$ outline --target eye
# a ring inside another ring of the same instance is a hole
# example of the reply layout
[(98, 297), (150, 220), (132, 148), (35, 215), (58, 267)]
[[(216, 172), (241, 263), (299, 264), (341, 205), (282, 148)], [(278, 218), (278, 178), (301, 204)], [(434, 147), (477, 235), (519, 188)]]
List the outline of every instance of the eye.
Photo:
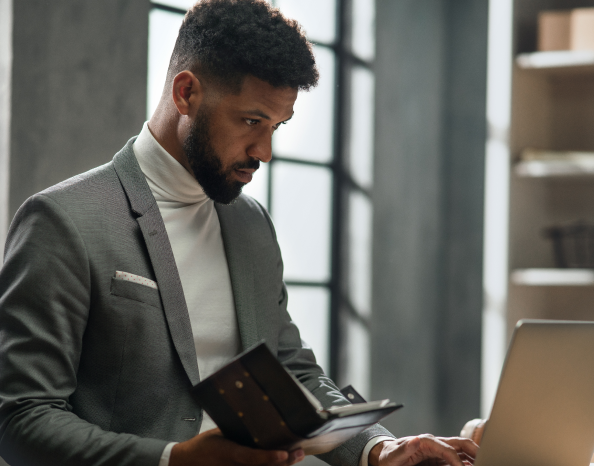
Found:
[(278, 129), (281, 126), (279, 125), (284, 125), (288, 122), (287, 121), (283, 121), (273, 126), (274, 130)]
[(248, 126), (254, 126), (258, 124), (259, 122), (259, 120), (255, 119), (250, 119), (249, 118), (245, 119), (245, 121)]

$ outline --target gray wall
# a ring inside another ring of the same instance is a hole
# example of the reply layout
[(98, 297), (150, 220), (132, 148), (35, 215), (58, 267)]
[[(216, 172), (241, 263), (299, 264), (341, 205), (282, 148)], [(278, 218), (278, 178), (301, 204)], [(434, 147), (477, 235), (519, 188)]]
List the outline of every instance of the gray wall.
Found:
[(128, 139), (140, 131), (146, 112), (146, 88), (149, 0), (111, 0), (91, 1), (69, 0), (28, 0), (14, 2), (12, 85), (12, 108), (10, 138), (9, 214), (10, 219), (27, 197), (64, 179), (109, 161)]
[(480, 415), (480, 388), (484, 161), (486, 133), (486, 81), (488, 2), (484, 0), (461, 0), (454, 2), (439, 0), (377, 0), (376, 125), (376, 150), (374, 198), (374, 271), (372, 339), (372, 398), (390, 398), (406, 405), (402, 411), (385, 420), (384, 424), (398, 436), (429, 432), (441, 435), (457, 435), (465, 421)]
[(10, 140), (11, 77), (12, 63), (12, 0), (0, 0), (0, 244), (3, 245), (5, 241), (5, 233), (7, 229), (9, 216), (8, 211), (8, 190), (9, 168)]
[[(12, 57), (12, 0), (0, 0), (0, 244), (3, 245), (5, 241), (5, 231), (7, 230), (8, 216), (8, 178), (9, 162), (10, 140), (10, 100)], [(0, 457), (0, 466), (7, 466), (6, 462)]]
[(69, 0), (30, 0), (24, 1), (0, 0), (0, 171), (0, 239), (3, 246), (6, 224), (27, 197), (62, 180), (109, 161), (128, 139), (139, 132), (146, 115), (146, 88), (149, 0), (111, 0), (91, 1)]

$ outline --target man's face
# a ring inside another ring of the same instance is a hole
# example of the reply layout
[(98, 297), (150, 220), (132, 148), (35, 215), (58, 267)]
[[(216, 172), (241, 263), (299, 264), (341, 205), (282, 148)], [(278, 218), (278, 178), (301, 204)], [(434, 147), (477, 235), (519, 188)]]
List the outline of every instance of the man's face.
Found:
[(190, 133), (184, 142), (184, 152), (197, 180), (210, 198), (219, 203), (228, 204), (238, 197), (244, 185), (250, 182), (253, 174), (258, 168), (260, 162), (268, 162), (271, 158), (271, 140), (273, 132), (284, 122), (291, 118), (293, 111), (293, 105), (297, 97), (297, 90), (290, 88), (276, 88), (265, 82), (248, 75), (244, 80), (240, 94), (220, 94), (210, 102), (208, 98), (197, 111)]

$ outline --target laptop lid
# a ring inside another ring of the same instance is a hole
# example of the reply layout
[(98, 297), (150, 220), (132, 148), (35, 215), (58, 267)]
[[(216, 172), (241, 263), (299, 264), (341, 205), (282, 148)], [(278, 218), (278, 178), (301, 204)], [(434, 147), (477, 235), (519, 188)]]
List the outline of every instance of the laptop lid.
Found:
[(588, 466), (594, 449), (594, 322), (523, 320), (516, 327), (508, 351), (491, 414), (484, 433), (475, 466)]

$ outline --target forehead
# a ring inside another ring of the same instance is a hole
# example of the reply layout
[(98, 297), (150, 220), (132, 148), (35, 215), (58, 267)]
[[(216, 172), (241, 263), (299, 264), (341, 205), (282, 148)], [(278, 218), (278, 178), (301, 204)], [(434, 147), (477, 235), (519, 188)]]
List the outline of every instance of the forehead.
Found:
[(298, 90), (288, 87), (275, 87), (266, 82), (249, 75), (244, 78), (241, 89), (238, 94), (227, 94), (222, 98), (220, 103), (224, 106), (234, 108), (238, 110), (243, 110), (255, 108), (267, 113), (271, 113), (271, 118), (280, 118), (285, 117), (287, 113), (291, 116), (296, 99), (298, 94)]

